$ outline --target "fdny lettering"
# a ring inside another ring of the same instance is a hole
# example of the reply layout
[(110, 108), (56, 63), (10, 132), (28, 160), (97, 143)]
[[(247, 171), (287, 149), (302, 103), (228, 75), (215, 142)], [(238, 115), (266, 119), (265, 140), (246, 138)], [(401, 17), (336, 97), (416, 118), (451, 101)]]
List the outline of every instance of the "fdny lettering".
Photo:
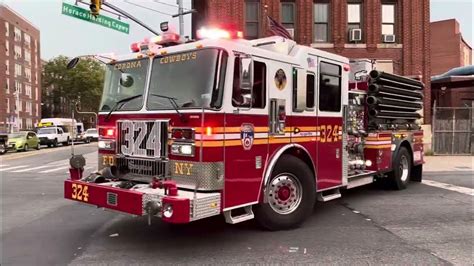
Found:
[(160, 64), (165, 64), (181, 62), (187, 61), (194, 60), (197, 58), (197, 53), (195, 52), (190, 52), (192, 53), (187, 53), (174, 55), (166, 56), (160, 59)]
[(184, 175), (190, 176), (192, 172), (193, 164), (187, 163), (175, 163), (175, 174)]
[(141, 66), (141, 61), (131, 61), (129, 62), (119, 63), (115, 65), (115, 69), (120, 70), (132, 69), (136, 68), (140, 68)]
[(111, 155), (105, 155), (103, 156), (103, 160), (102, 164), (105, 166), (114, 166), (115, 164), (115, 156)]

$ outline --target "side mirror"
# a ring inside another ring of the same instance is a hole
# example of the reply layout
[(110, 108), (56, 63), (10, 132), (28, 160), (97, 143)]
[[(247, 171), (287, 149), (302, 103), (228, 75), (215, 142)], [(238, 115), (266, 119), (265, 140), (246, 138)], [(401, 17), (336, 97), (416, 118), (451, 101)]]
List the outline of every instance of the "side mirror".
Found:
[(77, 65), (80, 60), (80, 58), (78, 57), (76, 57), (74, 58), (68, 62), (67, 67), (67, 69), (72, 69)]
[(241, 62), (240, 67), (240, 83), (241, 89), (246, 90), (251, 90), (253, 87), (253, 60), (251, 56), (243, 56), (239, 58)]

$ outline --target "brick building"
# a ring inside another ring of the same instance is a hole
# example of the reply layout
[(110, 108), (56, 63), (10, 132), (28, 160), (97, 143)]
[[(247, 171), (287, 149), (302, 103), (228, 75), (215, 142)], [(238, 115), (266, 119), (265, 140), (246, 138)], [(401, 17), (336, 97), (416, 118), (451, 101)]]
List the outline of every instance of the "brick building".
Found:
[(23, 129), (32, 129), (41, 117), (41, 70), (40, 47), (40, 31), (34, 25), (5, 5), (0, 4), (0, 63), (4, 65), (0, 70), (0, 131), (7, 131)]
[(431, 23), (431, 62), (432, 76), (439, 75), (444, 73), (453, 68), (471, 65), (472, 59), (472, 48), (463, 38), (460, 29), (459, 23), (454, 19), (439, 21)]
[(193, 7), (198, 11), (193, 17), (193, 32), (202, 25), (209, 25), (222, 24), (232, 25), (244, 31), (245, 36), (250, 39), (272, 35), (269, 31), (266, 14), (279, 21), (294, 35), (294, 39), (299, 43), (342, 55), (353, 59), (364, 58), (374, 60), (378, 69), (406, 76), (420, 77), (426, 85), (424, 119), (426, 123), (430, 123), (431, 114), (430, 101), (430, 28), (429, 0), (282, 0), (192, 0)]

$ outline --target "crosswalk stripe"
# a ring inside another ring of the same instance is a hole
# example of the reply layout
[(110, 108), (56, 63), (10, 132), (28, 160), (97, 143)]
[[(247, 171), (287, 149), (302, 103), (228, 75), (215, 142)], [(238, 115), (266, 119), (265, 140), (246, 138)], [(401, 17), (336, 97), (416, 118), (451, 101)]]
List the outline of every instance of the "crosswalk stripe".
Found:
[(465, 187), (457, 186), (445, 183), (429, 180), (424, 179), (422, 182), (423, 184), (427, 185), (444, 189), (460, 193), (472, 196), (474, 196), (474, 189), (469, 188)]
[(23, 165), (21, 166), (17, 166), (5, 168), (0, 169), (0, 172), (4, 171), (17, 169), (21, 168), (25, 168), (29, 166), (30, 165)]
[(33, 171), (39, 169), (50, 167), (50, 165), (44, 165), (42, 166), (36, 167), (24, 169), (13, 171), (10, 172), (14, 173), (20, 173), (24, 172)]
[(47, 170), (45, 170), (38, 173), (48, 173), (58, 171), (64, 169), (68, 168), (66, 167), (68, 166), (64, 166), (60, 167)]

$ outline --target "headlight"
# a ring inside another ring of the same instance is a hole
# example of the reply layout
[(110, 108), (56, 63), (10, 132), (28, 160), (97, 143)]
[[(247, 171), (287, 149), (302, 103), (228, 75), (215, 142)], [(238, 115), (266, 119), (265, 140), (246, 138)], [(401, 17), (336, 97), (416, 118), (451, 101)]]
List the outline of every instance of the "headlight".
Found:
[(111, 140), (100, 140), (98, 143), (99, 150), (100, 149), (106, 149), (111, 150), (115, 149), (115, 141)]
[(194, 144), (184, 143), (173, 143), (171, 146), (171, 154), (181, 156), (194, 156), (195, 151), (195, 147)]
[(173, 214), (173, 209), (171, 204), (165, 204), (163, 208), (163, 216), (166, 218), (171, 218)]

